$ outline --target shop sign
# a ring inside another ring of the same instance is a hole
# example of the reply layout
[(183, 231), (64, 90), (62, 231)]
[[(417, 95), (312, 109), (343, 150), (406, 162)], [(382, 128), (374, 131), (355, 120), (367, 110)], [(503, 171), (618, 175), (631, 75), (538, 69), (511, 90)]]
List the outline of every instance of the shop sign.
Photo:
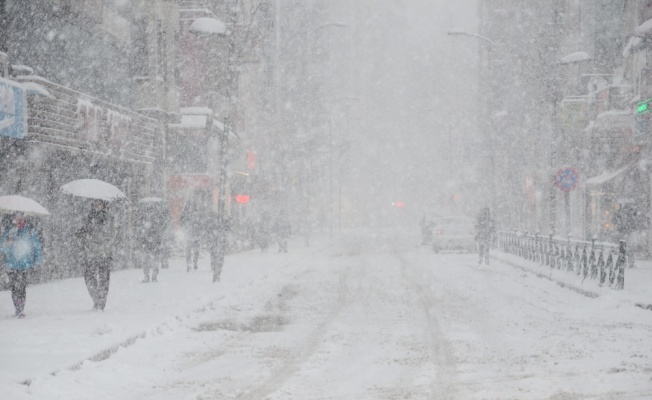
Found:
[(170, 177), (170, 188), (178, 190), (183, 189), (192, 189), (211, 188), (211, 179), (208, 175), (202, 174), (181, 174)]
[(569, 133), (576, 132), (582, 132), (587, 123), (587, 104), (585, 100), (566, 99), (561, 103), (562, 111), (562, 122), (564, 130)]
[(21, 139), (25, 137), (27, 133), (27, 123), (25, 89), (17, 83), (6, 79), (0, 78), (0, 136), (10, 137), (12, 138)]

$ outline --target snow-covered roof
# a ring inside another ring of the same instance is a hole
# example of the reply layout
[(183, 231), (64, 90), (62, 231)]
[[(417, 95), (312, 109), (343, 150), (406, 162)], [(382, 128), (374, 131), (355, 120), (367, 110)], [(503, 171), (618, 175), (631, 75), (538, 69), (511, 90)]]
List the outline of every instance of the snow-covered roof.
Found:
[(220, 20), (213, 18), (203, 17), (195, 20), (191, 25), (189, 29), (191, 32), (207, 34), (219, 34), (224, 35), (227, 31), (226, 24)]
[(577, 62), (590, 60), (592, 58), (585, 52), (576, 52), (569, 54), (561, 58), (560, 61), (563, 64), (568, 64)]

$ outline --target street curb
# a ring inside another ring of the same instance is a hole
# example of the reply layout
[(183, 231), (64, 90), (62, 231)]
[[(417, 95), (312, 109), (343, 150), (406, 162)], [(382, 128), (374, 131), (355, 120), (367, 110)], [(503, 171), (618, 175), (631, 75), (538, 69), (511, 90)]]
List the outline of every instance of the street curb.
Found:
[[(492, 257), (501, 262), (512, 267), (535, 275), (540, 278), (544, 278), (550, 281), (554, 282), (561, 287), (571, 290), (577, 293), (590, 298), (597, 298), (601, 296), (600, 294), (583, 289), (577, 287), (554, 279), (546, 274), (539, 272), (533, 270), (522, 266), (518, 264), (496, 255), (495, 256), (495, 252)], [(642, 309), (652, 311), (652, 304), (636, 303), (634, 305)]]
[(501, 262), (510, 266), (514, 268), (519, 269), (525, 272), (531, 273), (540, 278), (544, 278), (550, 281), (555, 283), (561, 287), (565, 288), (587, 297), (592, 298), (596, 298), (600, 297), (600, 294), (583, 289), (577, 287), (554, 279), (547, 275), (543, 273), (535, 271), (517, 264), (511, 261), (509, 261), (499, 256), (496, 256), (495, 253), (491, 257)]

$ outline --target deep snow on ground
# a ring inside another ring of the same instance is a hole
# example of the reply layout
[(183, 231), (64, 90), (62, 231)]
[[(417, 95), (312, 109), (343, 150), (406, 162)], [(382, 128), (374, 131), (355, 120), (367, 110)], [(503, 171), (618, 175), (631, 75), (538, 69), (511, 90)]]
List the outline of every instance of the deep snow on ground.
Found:
[[(616, 294), (598, 291), (599, 298), (589, 298), (529, 271), (498, 262), (479, 266), (473, 254), (436, 254), (418, 245), (418, 232), (387, 231), (349, 232), (340, 241), (316, 240), (310, 248), (292, 241), (289, 254), (251, 252), (228, 256), (221, 283), (212, 285), (207, 259), (202, 259), (199, 270), (188, 274), (181, 259), (174, 260), (171, 269), (162, 271), (159, 283), (142, 284), (139, 270), (114, 272), (106, 312), (90, 312), (91, 302), (81, 278), (28, 287), (27, 319), (0, 319), (0, 394), (7, 399), (412, 399), (652, 399), (652, 312), (635, 307), (626, 291)], [(8, 292), (0, 293), (0, 315), (9, 316), (12, 308)], [(645, 285), (635, 285), (637, 300), (645, 296)], [(646, 297), (652, 299), (651, 285)]]

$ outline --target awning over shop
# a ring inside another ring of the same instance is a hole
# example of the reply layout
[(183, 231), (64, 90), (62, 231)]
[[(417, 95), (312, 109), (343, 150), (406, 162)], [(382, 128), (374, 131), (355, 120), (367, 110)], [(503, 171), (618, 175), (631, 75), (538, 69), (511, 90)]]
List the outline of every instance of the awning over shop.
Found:
[(649, 35), (652, 33), (652, 19), (648, 19), (643, 23), (638, 26), (634, 31), (635, 35), (642, 37)]
[[(182, 114), (180, 123), (170, 124), (169, 127), (173, 129), (205, 129), (212, 113), (211, 109), (203, 107), (190, 107), (181, 109)], [(224, 123), (216, 119), (212, 119), (212, 125), (222, 132), (225, 128)], [(237, 141), (238, 137), (232, 130), (229, 130), (229, 138)]]
[(626, 45), (623, 50), (623, 54), (622, 52), (623, 57), (627, 58), (628, 57), (633, 53), (640, 51), (645, 46), (641, 46), (642, 42), (645, 45), (642, 38), (638, 36), (630, 36)]
[(596, 186), (604, 184), (621, 175), (631, 168), (633, 166), (637, 164), (637, 161), (626, 166), (614, 171), (608, 171), (601, 174), (597, 176), (590, 178), (586, 181), (586, 184), (592, 186)]
[(182, 115), (180, 123), (176, 124), (170, 124), (170, 128), (187, 129), (202, 129), (206, 128), (206, 126), (208, 119), (207, 115)]
[(596, 131), (604, 131), (615, 130), (632, 129), (634, 121), (632, 112), (629, 110), (610, 110), (602, 113), (597, 116), (594, 124), (591, 126), (591, 130)]

